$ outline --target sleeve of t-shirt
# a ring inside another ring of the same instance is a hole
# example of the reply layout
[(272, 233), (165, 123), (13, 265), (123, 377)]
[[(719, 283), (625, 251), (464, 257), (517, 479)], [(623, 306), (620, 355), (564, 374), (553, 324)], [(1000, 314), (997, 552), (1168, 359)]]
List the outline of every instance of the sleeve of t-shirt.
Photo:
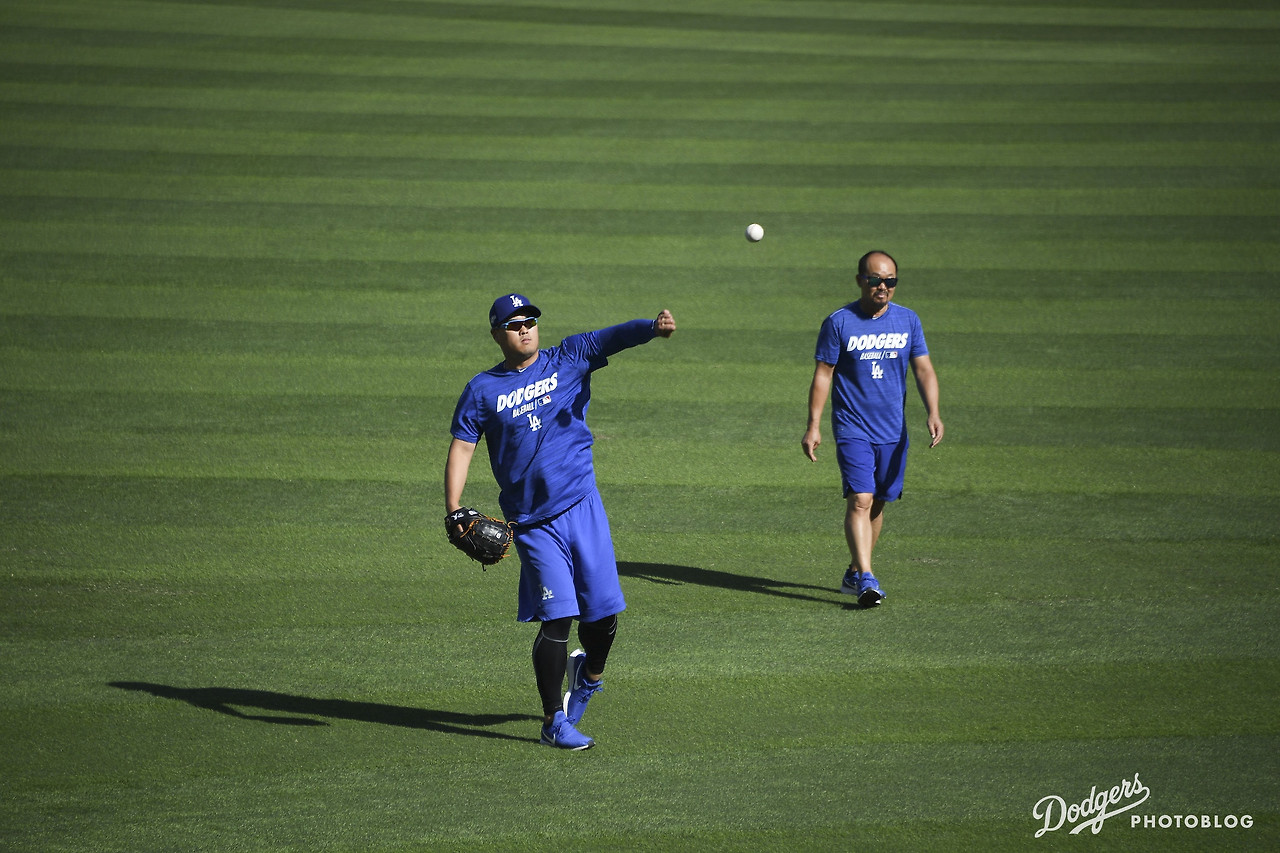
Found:
[(563, 353), (573, 358), (588, 361), (592, 370), (605, 366), (608, 362), (608, 357), (629, 348), (648, 342), (655, 337), (652, 320), (639, 319), (598, 330), (569, 336), (562, 341), (560, 346)]
[(921, 323), (918, 315), (913, 315), (912, 321), (911, 340), (910, 349), (908, 358), (915, 358), (921, 356), (925, 356), (929, 354)]
[(472, 443), (478, 443), (483, 431), (482, 425), (480, 421), (480, 411), (473, 386), (469, 383), (460, 397), (456, 406), (451, 426), (451, 433), (454, 438)]
[(838, 364), (841, 349), (841, 344), (834, 313), (825, 319), (820, 329), (815, 350), (815, 360), (832, 365)]

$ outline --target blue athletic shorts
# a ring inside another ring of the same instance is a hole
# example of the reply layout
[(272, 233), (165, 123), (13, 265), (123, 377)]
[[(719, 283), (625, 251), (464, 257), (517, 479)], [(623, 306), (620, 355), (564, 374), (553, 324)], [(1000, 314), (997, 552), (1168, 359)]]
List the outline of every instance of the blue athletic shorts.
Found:
[(594, 490), (565, 512), (547, 521), (517, 528), (514, 543), (521, 562), (518, 602), (518, 621), (546, 621), (575, 615), (582, 621), (595, 621), (622, 612), (626, 606), (621, 588), (608, 522), (599, 492)]
[(862, 438), (837, 438), (836, 454), (842, 478), (843, 493), (846, 498), (855, 493), (872, 494), (875, 499), (891, 502), (899, 499), (903, 491), (908, 445), (906, 434), (898, 444), (873, 444)]

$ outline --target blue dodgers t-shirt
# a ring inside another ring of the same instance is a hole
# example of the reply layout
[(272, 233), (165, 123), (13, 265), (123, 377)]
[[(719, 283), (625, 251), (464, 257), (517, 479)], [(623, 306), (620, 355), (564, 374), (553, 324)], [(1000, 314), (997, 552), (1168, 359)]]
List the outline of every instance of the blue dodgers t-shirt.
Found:
[(653, 321), (637, 320), (604, 329), (566, 337), (558, 346), (541, 349), (534, 363), (520, 372), (501, 364), (476, 376), (466, 385), (455, 410), (451, 428), (452, 437), (475, 444), (485, 438), (494, 476), (500, 488), (499, 502), (506, 519), (520, 524), (536, 523), (564, 512), (593, 490), (595, 485), (591, 447), (594, 441), (585, 420), (590, 398), (590, 373), (608, 364), (608, 356), (653, 339)]
[(920, 320), (913, 310), (891, 303), (879, 318), (867, 317), (856, 301), (834, 312), (823, 322), (816, 345), (815, 359), (835, 366), (832, 393), (832, 425), (836, 437), (862, 437), (874, 444), (898, 443), (905, 435), (906, 380), (910, 359), (928, 354)]

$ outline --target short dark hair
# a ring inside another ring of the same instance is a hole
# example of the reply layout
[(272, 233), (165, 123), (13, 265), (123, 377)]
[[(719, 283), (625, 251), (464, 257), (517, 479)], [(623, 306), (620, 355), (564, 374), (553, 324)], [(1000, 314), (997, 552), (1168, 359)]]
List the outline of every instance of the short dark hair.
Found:
[(881, 250), (872, 250), (863, 255), (859, 260), (858, 265), (858, 275), (863, 276), (868, 275), (868, 266), (869, 258), (875, 255), (883, 255), (888, 258), (893, 263), (896, 271), (897, 267), (896, 260), (888, 252)]

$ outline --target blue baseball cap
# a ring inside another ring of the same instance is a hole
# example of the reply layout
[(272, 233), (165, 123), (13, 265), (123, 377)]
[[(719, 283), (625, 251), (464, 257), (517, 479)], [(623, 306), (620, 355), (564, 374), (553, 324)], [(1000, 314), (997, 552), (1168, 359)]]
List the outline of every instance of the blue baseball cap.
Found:
[(511, 293), (498, 297), (494, 302), (489, 313), (489, 320), (491, 328), (496, 328), (509, 318), (518, 313), (528, 317), (541, 317), (541, 311), (526, 297), (518, 293)]

